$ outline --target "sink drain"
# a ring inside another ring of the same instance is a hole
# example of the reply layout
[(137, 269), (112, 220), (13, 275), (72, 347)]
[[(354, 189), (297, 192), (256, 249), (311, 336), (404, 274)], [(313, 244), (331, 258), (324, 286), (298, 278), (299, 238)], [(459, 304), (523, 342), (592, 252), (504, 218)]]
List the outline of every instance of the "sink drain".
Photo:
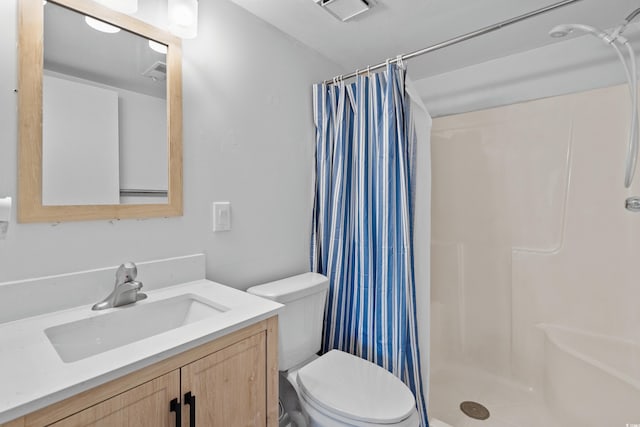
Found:
[(488, 419), (490, 415), (489, 411), (486, 407), (479, 403), (471, 401), (465, 401), (460, 404), (460, 408), (462, 412), (466, 415), (471, 418), (480, 420), (484, 420)]

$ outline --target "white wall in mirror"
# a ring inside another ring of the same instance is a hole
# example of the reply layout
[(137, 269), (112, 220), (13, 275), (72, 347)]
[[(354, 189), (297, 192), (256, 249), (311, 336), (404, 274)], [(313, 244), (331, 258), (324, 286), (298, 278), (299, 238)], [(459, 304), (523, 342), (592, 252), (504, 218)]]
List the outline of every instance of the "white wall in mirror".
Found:
[[(167, 191), (168, 186), (167, 115), (167, 104), (165, 99), (133, 91), (106, 85), (45, 69), (45, 89), (43, 93), (43, 205), (54, 205), (126, 204), (167, 203), (167, 195), (139, 197), (123, 195), (120, 191), (135, 189)], [(100, 94), (110, 94), (115, 96), (115, 121), (109, 113), (98, 111), (105, 106)], [(75, 91), (72, 97), (66, 91)], [(49, 136), (48, 129), (56, 132)], [(115, 130), (115, 139), (105, 140), (113, 137)]]
[(115, 91), (44, 74), (43, 79), (43, 205), (118, 204), (120, 195), (119, 180), (118, 107), (118, 95)]
[[(167, 123), (166, 119), (167, 104), (165, 99), (126, 90), (119, 88), (120, 160), (120, 189), (168, 190), (168, 174)], [(122, 195), (120, 203), (167, 203), (167, 197), (130, 197)]]

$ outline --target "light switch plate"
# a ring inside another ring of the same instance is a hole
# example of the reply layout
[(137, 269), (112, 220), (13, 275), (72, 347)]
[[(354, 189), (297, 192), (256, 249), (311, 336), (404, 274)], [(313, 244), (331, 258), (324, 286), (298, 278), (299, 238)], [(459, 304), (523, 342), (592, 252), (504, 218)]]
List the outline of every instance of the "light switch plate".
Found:
[(213, 232), (224, 231), (231, 231), (231, 207), (230, 202), (213, 202)]

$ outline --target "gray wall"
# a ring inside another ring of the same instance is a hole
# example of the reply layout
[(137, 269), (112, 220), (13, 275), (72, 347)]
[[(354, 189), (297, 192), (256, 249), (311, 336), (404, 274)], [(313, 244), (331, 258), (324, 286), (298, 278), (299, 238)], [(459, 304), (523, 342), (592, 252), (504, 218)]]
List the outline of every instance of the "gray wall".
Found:
[[(115, 265), (127, 260), (141, 261), (201, 252), (207, 254), (207, 277), (239, 288), (308, 269), (308, 244), (312, 199), (313, 131), (311, 107), (311, 84), (337, 73), (336, 66), (226, 0), (200, 1), (200, 25), (198, 39), (184, 41), (183, 81), (184, 95), (184, 217), (162, 219), (77, 222), (53, 224), (11, 224), (6, 240), (0, 240), (0, 282)], [(17, 196), (17, 105), (14, 90), (17, 86), (17, 61), (16, 42), (17, 0), (0, 1), (0, 55), (3, 59), (0, 63), (0, 196)], [(212, 233), (211, 204), (219, 199), (232, 202), (232, 232)]]

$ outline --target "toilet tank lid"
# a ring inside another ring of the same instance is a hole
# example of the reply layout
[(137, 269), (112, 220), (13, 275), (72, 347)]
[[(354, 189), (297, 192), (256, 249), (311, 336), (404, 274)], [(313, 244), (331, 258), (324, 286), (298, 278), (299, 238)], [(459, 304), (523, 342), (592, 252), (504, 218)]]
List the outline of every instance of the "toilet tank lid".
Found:
[(318, 273), (309, 272), (260, 285), (255, 286), (247, 289), (248, 293), (276, 301), (280, 303), (284, 303), (296, 300), (312, 294), (322, 292), (328, 289), (329, 282), (327, 277)]

